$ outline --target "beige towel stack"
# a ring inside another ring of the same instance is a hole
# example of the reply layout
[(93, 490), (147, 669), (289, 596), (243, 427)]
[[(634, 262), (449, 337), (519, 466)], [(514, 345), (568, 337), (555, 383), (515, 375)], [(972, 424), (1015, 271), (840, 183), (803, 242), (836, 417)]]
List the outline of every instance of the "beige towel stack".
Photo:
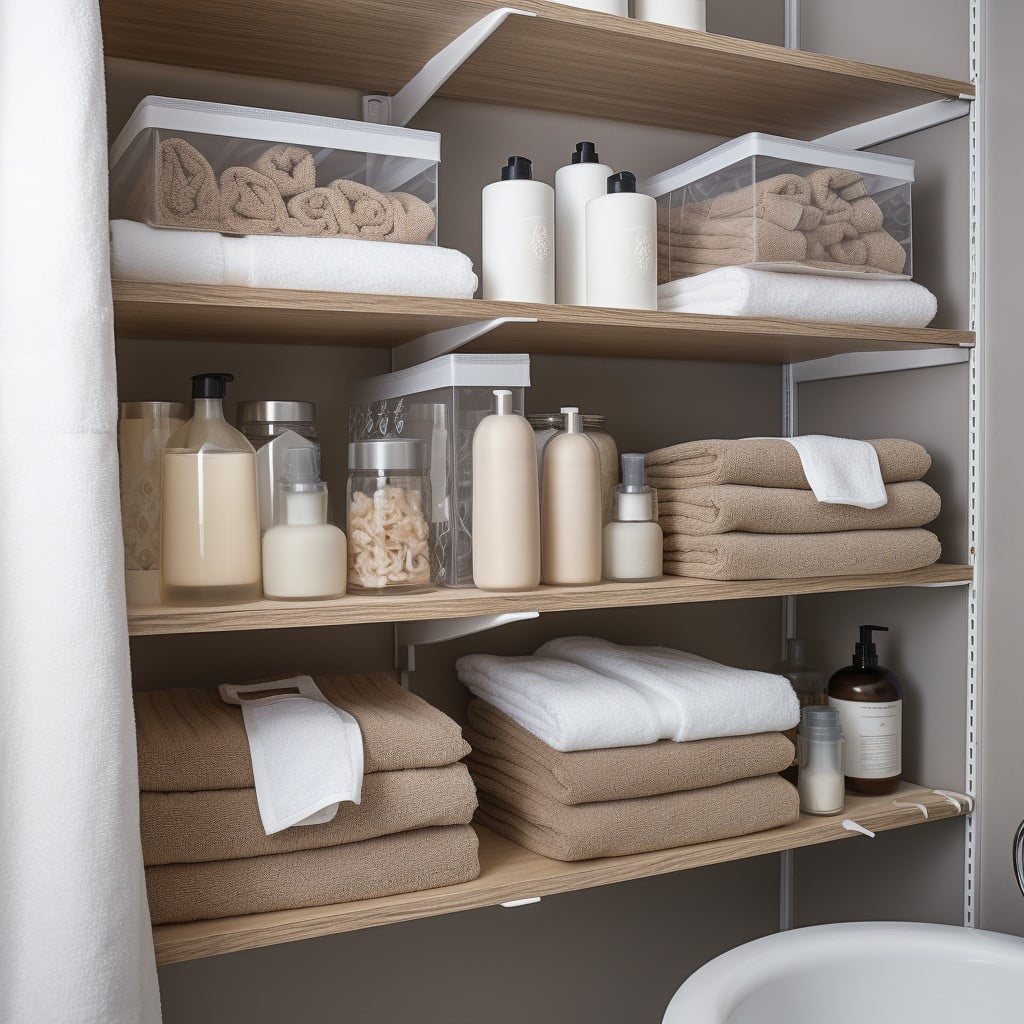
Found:
[(464, 882), (479, 874), (476, 837), (470, 825), (477, 797), (465, 765), (458, 763), (468, 750), (454, 721), (399, 686), (389, 675), (314, 676), (325, 697), (357, 718), (363, 738), (365, 770), (361, 804), (342, 804), (333, 821), (319, 825), (295, 827), (268, 837), (263, 830), (256, 800), (250, 755), (240, 708), (223, 703), (215, 691), (197, 689), (139, 692), (135, 698), (140, 784), (141, 832), (150, 908), (154, 923), (188, 921), (365, 899)]
[(659, 209), (659, 284), (722, 267), (755, 263), (797, 263), (817, 269), (863, 273), (902, 274), (906, 261), (906, 250), (883, 228), (884, 216), (880, 206), (868, 195), (862, 176), (855, 172), (823, 167), (806, 176), (783, 174), (708, 200)]
[(794, 446), (780, 439), (693, 441), (652, 452), (646, 458), (648, 481), (658, 489), (659, 518), (665, 537), (665, 570), (666, 574), (721, 580), (784, 579), (886, 573), (920, 568), (936, 561), (942, 551), (936, 536), (922, 527), (939, 515), (941, 499), (921, 478), (932, 464), (923, 446), (896, 438), (869, 441), (877, 452), (889, 502), (878, 509), (819, 503), (810, 491)]
[(541, 855), (565, 861), (634, 854), (701, 843), (779, 827), (796, 819), (799, 810), (796, 791), (776, 774), (792, 762), (793, 746), (780, 732), (679, 743), (664, 741), (644, 746), (562, 752), (553, 749), (491, 705), (477, 698), (470, 702), (466, 736), (473, 749), (467, 761), (479, 791), (478, 821), (496, 832)]

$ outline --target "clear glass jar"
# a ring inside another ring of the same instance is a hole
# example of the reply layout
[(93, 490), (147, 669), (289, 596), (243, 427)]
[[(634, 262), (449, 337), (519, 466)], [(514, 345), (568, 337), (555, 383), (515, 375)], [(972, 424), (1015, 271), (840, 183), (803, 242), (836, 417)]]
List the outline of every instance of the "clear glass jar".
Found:
[(818, 815), (833, 815), (842, 812), (845, 791), (844, 768), (844, 751), (845, 743), (836, 709), (830, 707), (808, 706), (802, 710), (798, 737), (799, 759), (800, 764), (797, 784), (801, 812)]
[(277, 400), (248, 401), (238, 402), (236, 419), (240, 430), (257, 451), (286, 430), (291, 430), (308, 440), (316, 442), (318, 438), (315, 419), (316, 413), (315, 403), (307, 401)]
[(409, 592), (428, 588), (431, 584), (430, 519), (431, 498), (427, 449), (425, 441), (409, 438), (391, 438), (349, 443), (349, 469), (347, 490), (349, 569), (349, 589), (354, 592), (369, 593)]

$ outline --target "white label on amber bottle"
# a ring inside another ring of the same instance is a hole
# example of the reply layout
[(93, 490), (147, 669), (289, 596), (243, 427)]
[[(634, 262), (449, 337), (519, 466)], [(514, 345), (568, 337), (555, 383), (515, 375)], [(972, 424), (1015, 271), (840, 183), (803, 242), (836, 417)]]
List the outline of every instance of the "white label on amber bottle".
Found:
[(901, 751), (902, 700), (875, 703), (850, 701), (829, 697), (829, 706), (838, 710), (845, 741), (845, 776), (858, 779), (885, 779), (900, 775), (902, 770)]

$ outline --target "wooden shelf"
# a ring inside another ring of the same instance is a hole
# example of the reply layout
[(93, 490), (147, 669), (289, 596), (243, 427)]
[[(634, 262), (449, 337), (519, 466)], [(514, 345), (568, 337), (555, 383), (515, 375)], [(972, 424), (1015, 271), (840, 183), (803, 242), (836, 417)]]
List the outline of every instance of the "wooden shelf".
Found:
[[(600, 117), (731, 136), (754, 130), (808, 139), (930, 101), (974, 93), (969, 83), (607, 15), (537, 0), (520, 0), (514, 6), (538, 17), (510, 17), (439, 90), (439, 96)], [(114, 57), (356, 88), (365, 92), (394, 93), (451, 40), (498, 6), (503, 0), (409, 0), (401, 5), (380, 0), (249, 0), (243, 7), (225, 0), (101, 0), (105, 53)]]
[(664, 605), (917, 586), (941, 586), (971, 582), (972, 570), (969, 565), (937, 564), (917, 570), (886, 574), (782, 580), (726, 582), (666, 577), (649, 583), (606, 583), (584, 588), (542, 586), (530, 592), (489, 593), (472, 589), (440, 589), (426, 593), (388, 596), (348, 596), (339, 600), (317, 602), (264, 600), (248, 604), (228, 606), (133, 606), (128, 609), (129, 633), (135, 636), (342, 625), (453, 618), (527, 611), (554, 612)]
[(114, 282), (116, 328), (121, 337), (302, 344), (393, 346), (430, 332), (501, 317), (533, 317), (537, 323), (508, 323), (464, 347), (466, 351), (777, 363), (789, 363), (853, 352), (890, 351), (974, 345), (974, 332), (924, 328), (904, 329), (783, 320), (711, 316), (538, 304), (327, 293), (218, 286), (168, 285)]
[(511, 900), (550, 895), (858, 837), (841, 826), (847, 817), (877, 833), (926, 823), (917, 807), (895, 807), (893, 801), (924, 804), (930, 822), (962, 815), (949, 800), (926, 788), (905, 783), (893, 797), (848, 797), (842, 815), (833, 817), (802, 816), (795, 824), (770, 831), (688, 847), (631, 856), (567, 863), (545, 859), (479, 826), (481, 873), (475, 881), (433, 890), (351, 903), (181, 924), (161, 925), (153, 929), (158, 964), (165, 964), (501, 904)]

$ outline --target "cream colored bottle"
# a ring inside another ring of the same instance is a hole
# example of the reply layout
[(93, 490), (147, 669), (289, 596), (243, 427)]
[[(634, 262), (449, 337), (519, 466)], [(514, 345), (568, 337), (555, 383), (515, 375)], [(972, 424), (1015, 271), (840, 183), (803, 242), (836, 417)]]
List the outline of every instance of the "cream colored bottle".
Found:
[(525, 418), (512, 412), (512, 391), (495, 389), (495, 411), (480, 422), (473, 436), (472, 544), (473, 548), (473, 581), (478, 588), (486, 590), (520, 590), (536, 587), (540, 581), (540, 516), (536, 449), (533, 429)]
[(551, 438), (543, 453), (542, 522), (542, 575), (545, 583), (560, 585), (588, 585), (600, 582), (602, 573), (602, 502), (600, 460), (597, 448), (588, 436), (582, 432), (579, 409), (573, 407), (560, 409), (565, 417), (565, 430)]

